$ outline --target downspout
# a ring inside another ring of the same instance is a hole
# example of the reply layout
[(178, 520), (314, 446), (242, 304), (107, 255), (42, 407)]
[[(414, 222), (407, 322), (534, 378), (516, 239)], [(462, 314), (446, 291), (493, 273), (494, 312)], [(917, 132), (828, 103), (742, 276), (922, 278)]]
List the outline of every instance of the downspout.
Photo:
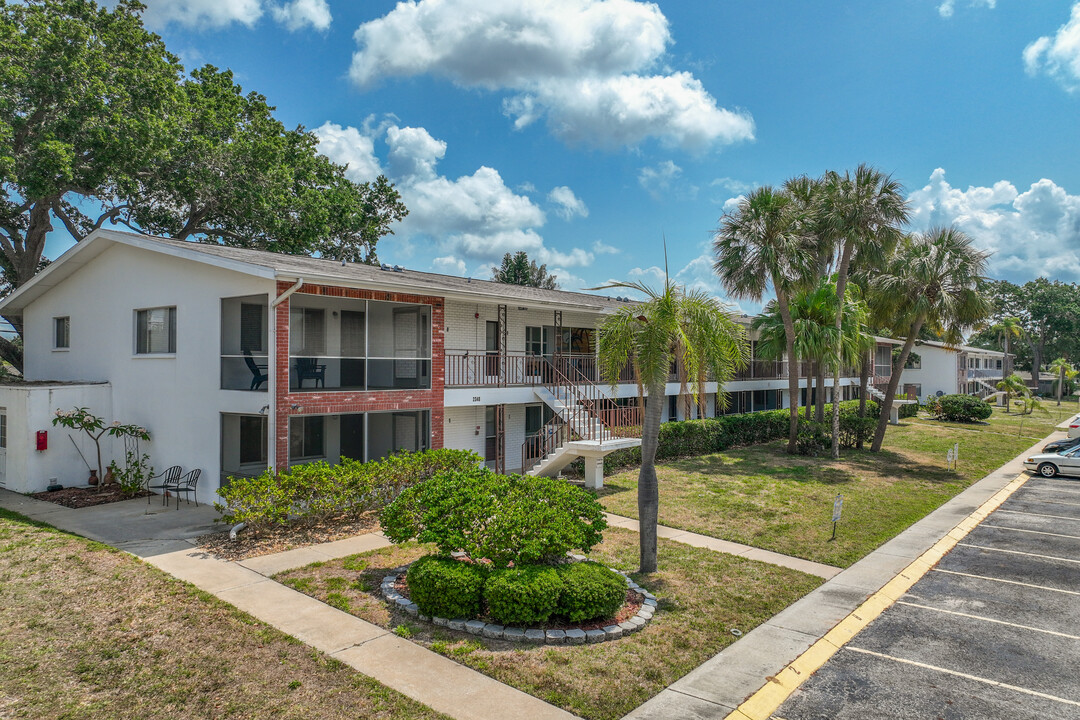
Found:
[(275, 308), (287, 299), (304, 285), (305, 280), (301, 277), (297, 279), (296, 283), (284, 291), (271, 302), (271, 307)]

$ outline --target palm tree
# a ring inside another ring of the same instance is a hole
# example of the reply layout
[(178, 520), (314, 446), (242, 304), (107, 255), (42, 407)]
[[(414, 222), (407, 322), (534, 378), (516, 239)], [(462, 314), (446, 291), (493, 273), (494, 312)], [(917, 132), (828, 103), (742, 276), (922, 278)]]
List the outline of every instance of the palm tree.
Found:
[(988, 254), (974, 248), (972, 238), (955, 228), (935, 228), (924, 234), (915, 234), (905, 238), (877, 278), (874, 287), (897, 321), (894, 326), (907, 328), (906, 338), (901, 352), (894, 362), (891, 375), (871, 449), (876, 452), (881, 448), (902, 370), (923, 325), (941, 330), (945, 343), (960, 344), (963, 330), (980, 322), (989, 313), (989, 302), (978, 292), (977, 284), (986, 269)]
[(1015, 317), (1003, 317), (1001, 320), (991, 327), (990, 331), (996, 334), (1003, 347), (1003, 351), (1005, 355), (1003, 362), (1003, 379), (1010, 374), (1010, 342), (1013, 337), (1018, 338), (1022, 338), (1024, 332), (1020, 319)]
[(1063, 357), (1059, 357), (1050, 364), (1049, 370), (1058, 376), (1055, 382), (1056, 386), (1056, 401), (1057, 406), (1061, 406), (1061, 397), (1066, 379), (1070, 380), (1076, 377), (1077, 372), (1069, 362)]
[(632, 360), (647, 391), (643, 427), (638, 489), (640, 572), (649, 573), (656, 571), (658, 506), (659, 502), (655, 460), (667, 381), (673, 357), (685, 368), (695, 398), (704, 390), (698, 380), (708, 374), (721, 388), (749, 358), (744, 329), (720, 301), (700, 291), (691, 291), (675, 284), (666, 275), (663, 289), (655, 290), (641, 283), (616, 282), (597, 289), (624, 288), (643, 293), (647, 299), (635, 305), (624, 306), (602, 323), (599, 330), (598, 354), (602, 379), (614, 387), (618, 384), (621, 370)]
[[(832, 365), (834, 396), (839, 387), (841, 370), (841, 326), (848, 275), (853, 263), (865, 266), (877, 265), (887, 257), (903, 235), (899, 228), (908, 220), (908, 207), (901, 184), (873, 167), (862, 163), (853, 173), (845, 172), (842, 176), (835, 172), (827, 173), (822, 201), (822, 213), (837, 242), (836, 293), (840, 309), (835, 319), (836, 331)], [(834, 401), (832, 412), (832, 458), (839, 458), (839, 403)]]
[(770, 285), (775, 293), (777, 309), (784, 324), (786, 354), (788, 365), (788, 387), (790, 415), (788, 453), (795, 454), (798, 431), (799, 376), (795, 348), (796, 335), (790, 309), (790, 299), (807, 277), (813, 258), (800, 225), (803, 217), (786, 193), (765, 185), (751, 192), (741, 200), (735, 210), (723, 216), (714, 237), (715, 269), (724, 287), (732, 297), (760, 302)]
[(1004, 392), (1006, 403), (1006, 413), (1010, 412), (1010, 401), (1012, 397), (1026, 397), (1028, 390), (1027, 385), (1018, 374), (1014, 373), (1005, 377), (996, 384), (996, 388), (1000, 391)]

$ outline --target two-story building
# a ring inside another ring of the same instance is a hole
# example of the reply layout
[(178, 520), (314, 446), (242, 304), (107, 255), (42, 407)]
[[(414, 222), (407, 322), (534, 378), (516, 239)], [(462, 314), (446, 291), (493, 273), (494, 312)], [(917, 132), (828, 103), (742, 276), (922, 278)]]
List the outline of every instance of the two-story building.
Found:
[[(0, 386), (0, 470), (0, 484), (17, 491), (38, 491), (50, 483), (82, 484), (86, 472), (78, 453), (91, 457), (87, 439), (50, 426), (54, 411), (82, 405), (108, 419), (144, 425), (153, 437), (146, 449), (157, 468), (175, 464), (204, 471), (197, 497), (207, 502), (228, 478), (315, 460), (376, 459), (394, 451), (444, 447), (473, 449), (498, 471), (555, 473), (579, 456), (586, 459), (586, 482), (600, 484), (604, 454), (638, 443), (641, 420), (637, 387), (628, 371), (614, 388), (599, 381), (596, 360), (597, 324), (628, 300), (589, 294), (532, 288), (451, 276), (98, 230), (0, 303), (0, 314), (22, 320), (26, 382)], [(713, 381), (704, 386), (705, 416), (787, 407), (787, 363), (755, 359), (722, 389)], [(675, 376), (667, 386), (664, 419), (686, 417)], [(890, 344), (881, 342), (873, 380), (879, 386), (888, 380)], [(858, 374), (847, 370), (838, 390), (843, 399), (857, 396)], [(123, 448), (108, 448), (108, 457), (122, 461)], [(716, 393), (728, 392), (728, 407), (721, 410)], [(799, 379), (803, 404), (808, 399), (806, 378)], [(37, 432), (48, 433), (43, 448)]]

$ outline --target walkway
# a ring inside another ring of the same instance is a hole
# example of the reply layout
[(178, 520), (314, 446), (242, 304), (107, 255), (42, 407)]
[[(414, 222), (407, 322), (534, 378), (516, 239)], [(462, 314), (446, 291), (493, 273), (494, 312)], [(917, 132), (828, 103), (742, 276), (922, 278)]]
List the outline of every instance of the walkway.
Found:
[[(659, 525), (656, 533), (659, 537), (693, 546), (744, 557), (755, 560), (796, 570), (829, 580), (842, 572), (840, 568), (762, 549), (691, 532)], [(631, 518), (605, 513), (609, 526), (625, 528), (636, 532), (640, 529), (638, 521)]]
[(923, 554), (968, 532), (989, 512), (983, 505), (1001, 503), (1019, 484), (1016, 477), (1023, 471), (1022, 459), (1060, 433), (1045, 439), (979, 481), (888, 542), (758, 627), (626, 716), (635, 719), (732, 718), (739, 720), (766, 720), (801, 682), (822, 664), (837, 647), (867, 625), (899, 595), (890, 588), (900, 585), (905, 592), (917, 578), (905, 576)]

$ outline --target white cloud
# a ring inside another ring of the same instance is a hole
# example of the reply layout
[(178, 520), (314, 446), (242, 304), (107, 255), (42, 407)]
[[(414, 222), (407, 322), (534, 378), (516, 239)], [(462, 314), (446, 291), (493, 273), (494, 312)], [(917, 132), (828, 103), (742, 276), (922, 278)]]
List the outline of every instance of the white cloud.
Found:
[[(370, 121), (361, 129), (326, 123), (315, 131), (320, 138), (320, 150), (336, 162), (349, 162), (349, 178), (359, 181), (370, 180), (382, 170), (374, 149), (377, 141), (384, 141), (387, 148), (387, 175), (394, 183), (409, 211), (408, 216), (393, 230), (404, 243), (422, 242), (433, 246), (438, 256), (432, 266), (444, 272), (463, 273), (467, 267), (480, 263), (497, 264), (506, 252), (526, 251), (537, 262), (567, 268), (589, 266), (596, 254), (577, 247), (567, 252), (549, 247), (537, 230), (547, 222), (544, 212), (531, 198), (508, 188), (497, 169), (482, 166), (471, 174), (452, 179), (439, 174), (438, 163), (447, 154), (447, 143), (431, 136), (426, 129), (393, 125), (374, 127)], [(577, 198), (571, 193), (562, 200)]]
[(587, 206), (582, 200), (575, 195), (571, 188), (567, 186), (557, 186), (551, 190), (547, 197), (549, 201), (557, 206), (555, 211), (559, 216), (568, 221), (576, 216), (587, 217), (589, 213)]
[(224, 27), (235, 22), (251, 27), (263, 14), (261, 0), (144, 0), (147, 7), (144, 13), (144, 19), (148, 27), (160, 28), (172, 23), (199, 29)]
[(1042, 72), (1054, 79), (1070, 92), (1080, 91), (1080, 1), (1073, 5), (1069, 21), (1060, 27), (1054, 36), (1043, 36), (1028, 45), (1022, 53), (1026, 71), (1032, 76)]
[(606, 146), (633, 145), (651, 137), (667, 144), (697, 151), (711, 147), (754, 138), (754, 122), (746, 111), (722, 109), (697, 79), (687, 72), (655, 72), (672, 40), (667, 20), (657, 5), (626, 0), (521, 0), (512, 3), (483, 0), (421, 0), (399, 4), (384, 16), (360, 25), (354, 35), (358, 48), (353, 57), (349, 76), (363, 88), (388, 77), (427, 74), (443, 77), (459, 85), (513, 93), (503, 101), (503, 110), (520, 130), (543, 117), (554, 134), (568, 142)]
[(296, 31), (308, 26), (316, 30), (325, 31), (331, 26), (332, 16), (326, 0), (293, 0), (284, 5), (272, 7), (272, 13), (275, 20), (283, 25), (290, 31)]
[(1001, 180), (988, 187), (971, 186), (966, 191), (952, 187), (945, 178), (945, 171), (939, 167), (931, 176), (928, 184), (910, 195), (913, 228), (921, 230), (934, 226), (954, 224), (972, 236), (981, 249), (993, 252), (990, 273), (996, 276), (1025, 281), (1039, 275), (1071, 281), (1080, 280), (1080, 196), (1072, 195), (1049, 179), (1040, 179), (1022, 193), (1010, 182)]
[(599, 240), (598, 240), (593, 243), (592, 250), (595, 255), (607, 254), (617, 254), (621, 252), (619, 248), (606, 244)]
[(432, 263), (434, 269), (441, 273), (461, 276), (465, 276), (467, 267), (465, 262), (459, 258), (453, 256), (435, 257)]
[[(943, 0), (937, 9), (941, 17), (948, 18), (952, 17), (955, 11), (956, 0)], [(970, 0), (968, 4), (973, 7), (986, 7), (992, 9), (996, 6), (996, 0)]]
[(327, 122), (313, 131), (319, 139), (319, 151), (338, 163), (347, 165), (346, 176), (355, 182), (365, 182), (373, 180), (384, 172), (375, 154), (373, 138), (353, 127), (343, 127), (334, 123)]
[(644, 189), (655, 199), (659, 200), (666, 196), (672, 195), (683, 199), (696, 197), (698, 191), (697, 187), (682, 180), (683, 169), (671, 160), (665, 160), (652, 167), (644, 167), (639, 170), (638, 177), (639, 185)]
[(147, 26), (153, 29), (160, 29), (170, 24), (174, 24), (197, 29), (218, 29), (237, 23), (252, 27), (263, 15), (267, 8), (275, 20), (293, 32), (309, 26), (317, 30), (327, 30), (333, 20), (326, 0), (291, 0), (282, 5), (262, 0), (144, 0), (147, 6), (144, 16)]

